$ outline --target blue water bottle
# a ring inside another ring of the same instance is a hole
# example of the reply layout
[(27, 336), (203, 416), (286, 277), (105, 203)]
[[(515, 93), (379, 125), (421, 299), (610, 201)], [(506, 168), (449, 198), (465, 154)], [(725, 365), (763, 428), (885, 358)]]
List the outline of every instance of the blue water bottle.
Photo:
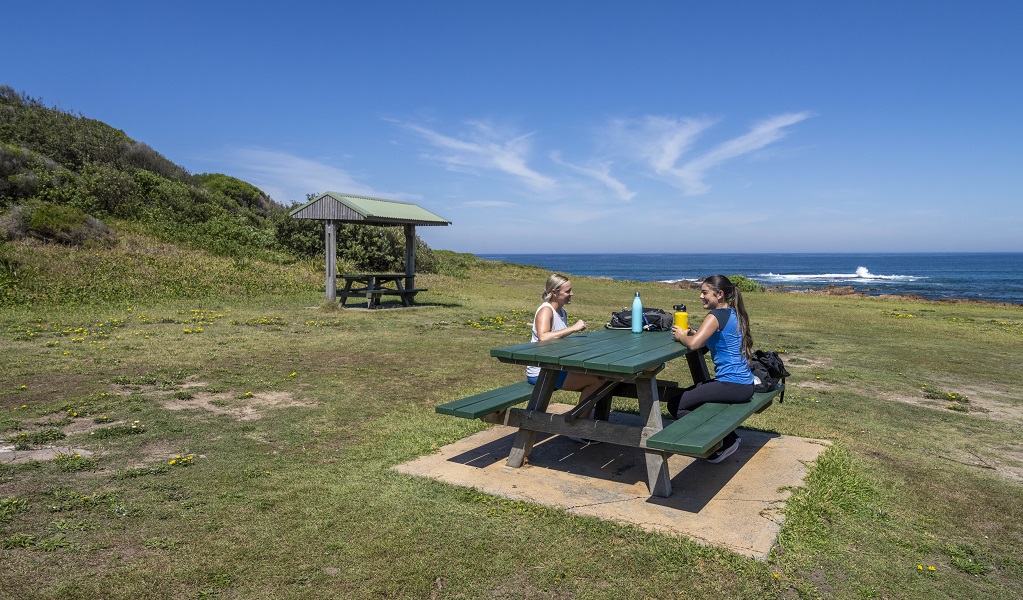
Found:
[(632, 306), (631, 332), (635, 333), (640, 333), (643, 329), (643, 310), (639, 292), (636, 291)]

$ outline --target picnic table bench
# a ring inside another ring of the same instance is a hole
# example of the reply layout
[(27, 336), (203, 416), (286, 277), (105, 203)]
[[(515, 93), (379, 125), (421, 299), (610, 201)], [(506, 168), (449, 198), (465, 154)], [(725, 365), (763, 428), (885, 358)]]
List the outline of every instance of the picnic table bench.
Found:
[(775, 398), (783, 392), (785, 386), (781, 386), (773, 391), (755, 393), (749, 402), (734, 404), (706, 403), (679, 418), (663, 429), (646, 439), (646, 447), (668, 451), (674, 453), (703, 457), (708, 456), (717, 450), (725, 436), (739, 426), (751, 415), (766, 410)]
[[(437, 413), (519, 427), (507, 464), (512, 467), (521, 466), (531, 450), (537, 432), (574, 436), (640, 448), (647, 453), (648, 486), (652, 495), (666, 497), (671, 495), (671, 484), (666, 463), (668, 453), (705, 457), (718, 450), (724, 437), (755, 413), (762, 412), (784, 391), (784, 387), (768, 392), (758, 393), (748, 402), (739, 404), (707, 403), (673, 421), (662, 418), (659, 399), (670, 389), (678, 387), (678, 383), (655, 378), (668, 360), (682, 356), (686, 357), (694, 382), (706, 381), (710, 377), (701, 350), (691, 350), (675, 342), (668, 332), (650, 332), (635, 334), (625, 331), (602, 330), (553, 340), (494, 349), (490, 354), (503, 362), (542, 367), (536, 386), (522, 381), (436, 406)], [(546, 412), (561, 370), (596, 374), (607, 382), (564, 415)], [(640, 426), (609, 421), (611, 399), (616, 396), (639, 399)], [(594, 419), (577, 419), (578, 415), (594, 407)], [(528, 401), (526, 408), (514, 407)]]
[(427, 291), (425, 288), (406, 287), (405, 282), (411, 283), (412, 279), (406, 274), (374, 274), (344, 274), (335, 276), (338, 282), (344, 281), (344, 285), (339, 292), (339, 301), (342, 306), (346, 306), (347, 301), (351, 298), (365, 298), (368, 308), (379, 307), (382, 296), (399, 296), (403, 306), (411, 306), (417, 293)]
[[(506, 423), (506, 409), (529, 400), (536, 387), (525, 380), (440, 405), (435, 408), (436, 413), (471, 419), (479, 419), (494, 423)], [(611, 396), (638, 398), (638, 393), (635, 384), (618, 383), (610, 393), (602, 398), (605, 402), (597, 404), (597, 418), (605, 407), (609, 413)], [(657, 380), (660, 393), (663, 394), (666, 389), (679, 387), (676, 382)]]

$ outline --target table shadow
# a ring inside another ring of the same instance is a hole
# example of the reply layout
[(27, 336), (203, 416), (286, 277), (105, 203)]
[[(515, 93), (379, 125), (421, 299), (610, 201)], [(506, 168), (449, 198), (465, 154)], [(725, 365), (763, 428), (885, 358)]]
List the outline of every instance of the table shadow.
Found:
[[(598, 479), (604, 482), (623, 485), (621, 494), (635, 496), (635, 487), (646, 488), (647, 480), (645, 454), (642, 449), (607, 443), (585, 446), (559, 435), (538, 433), (527, 464), (533, 468), (545, 469), (567, 475)], [(736, 453), (721, 463), (713, 464), (701, 459), (676, 455), (669, 456), (669, 472), (675, 474), (671, 477), (673, 494), (667, 498), (649, 496), (645, 502), (668, 508), (698, 514), (768, 442), (780, 434), (750, 430), (739, 430), (743, 441)], [(448, 462), (484, 469), (507, 460), (516, 435), (514, 432), (446, 459)], [(558, 480), (552, 478), (551, 485), (558, 485)]]

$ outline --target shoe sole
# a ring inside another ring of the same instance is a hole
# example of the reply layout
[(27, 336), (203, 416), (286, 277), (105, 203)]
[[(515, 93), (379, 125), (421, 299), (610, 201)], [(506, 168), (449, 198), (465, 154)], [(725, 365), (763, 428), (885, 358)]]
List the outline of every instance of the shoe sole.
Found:
[(737, 438), (736, 442), (731, 446), (723, 451), (720, 455), (712, 459), (708, 458), (707, 461), (713, 464), (717, 464), (730, 456), (736, 452), (741, 442), (741, 438)]

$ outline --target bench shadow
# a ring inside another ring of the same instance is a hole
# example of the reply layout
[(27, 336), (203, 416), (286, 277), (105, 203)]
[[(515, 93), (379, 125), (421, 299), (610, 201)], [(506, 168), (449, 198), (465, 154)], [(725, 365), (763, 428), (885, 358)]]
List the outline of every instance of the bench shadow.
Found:
[(732, 456), (717, 464), (713, 464), (703, 459), (695, 458), (671, 478), (672, 488), (672, 496), (665, 498), (651, 496), (647, 499), (648, 503), (692, 513), (699, 513), (742, 469), (747, 467), (747, 463), (774, 438), (780, 437), (781, 434), (739, 429), (739, 434), (742, 439), (739, 449)]
[[(527, 464), (534, 469), (544, 469), (553, 473), (536, 472), (536, 478), (553, 487), (579, 485), (579, 478), (591, 478), (593, 485), (607, 489), (612, 488), (625, 499), (636, 498), (638, 488), (643, 494), (647, 488), (645, 453), (642, 449), (607, 443), (584, 446), (561, 435), (538, 433)], [(740, 429), (742, 443), (736, 453), (721, 463), (713, 464), (701, 459), (678, 455), (669, 455), (669, 472), (674, 474), (671, 479), (673, 494), (667, 498), (650, 496), (645, 499), (646, 503), (691, 513), (699, 513), (772, 438), (777, 438), (780, 434)], [(485, 470), (498, 463), (504, 466), (517, 433), (513, 432), (445, 459), (449, 462)]]
[(433, 303), (418, 302), (408, 306), (406, 306), (399, 302), (385, 302), (368, 309), (364, 302), (357, 304), (342, 305), (338, 303), (337, 310), (358, 310), (374, 312), (383, 310), (398, 309), (410, 309), (440, 307), (456, 307), (461, 305), (442, 303)]

